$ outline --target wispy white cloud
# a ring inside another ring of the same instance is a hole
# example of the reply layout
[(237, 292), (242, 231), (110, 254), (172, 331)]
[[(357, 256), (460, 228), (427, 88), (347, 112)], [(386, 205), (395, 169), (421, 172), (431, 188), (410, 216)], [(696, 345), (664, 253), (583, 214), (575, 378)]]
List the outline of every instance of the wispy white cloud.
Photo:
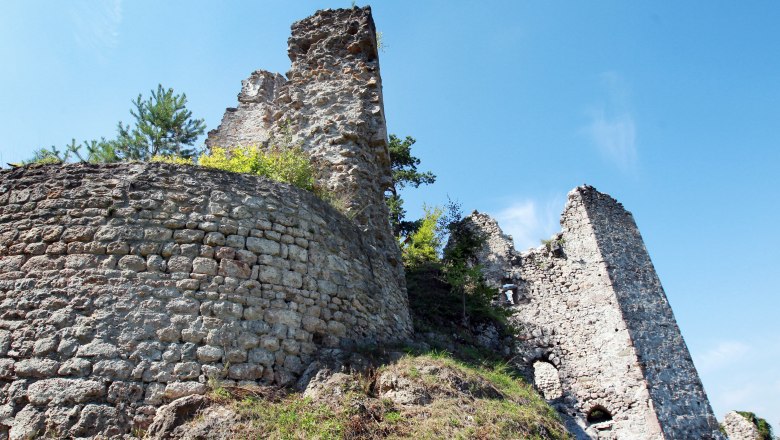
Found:
[(722, 341), (709, 350), (694, 357), (697, 369), (703, 372), (708, 372), (717, 370), (740, 362), (751, 350), (750, 346), (740, 341)]
[(717, 343), (709, 349), (699, 353), (693, 352), (694, 361), (714, 410), (717, 417), (722, 418), (726, 412), (733, 410), (751, 411), (766, 419), (777, 428), (780, 428), (780, 400), (776, 398), (780, 390), (780, 343), (773, 339), (774, 335), (756, 335), (749, 343), (736, 340), (724, 340)]
[(119, 42), (119, 28), (122, 21), (122, 0), (80, 0), (71, 3), (70, 16), (73, 26), (74, 38), (80, 46), (95, 53), (99, 57), (105, 57)]
[(629, 88), (625, 81), (617, 74), (613, 72), (601, 74), (601, 81), (606, 91), (606, 99), (600, 104), (594, 106), (587, 113), (589, 121), (584, 130), (603, 156), (612, 162), (624, 172), (632, 172), (635, 168), (637, 161), (637, 132), (635, 119), (629, 108)]
[(540, 245), (540, 239), (548, 238), (560, 229), (559, 222), (559, 217), (564, 205), (563, 197), (555, 197), (541, 203), (533, 199), (525, 199), (513, 201), (509, 206), (497, 212), (493, 215), (504, 232), (512, 236), (517, 250), (521, 251)]

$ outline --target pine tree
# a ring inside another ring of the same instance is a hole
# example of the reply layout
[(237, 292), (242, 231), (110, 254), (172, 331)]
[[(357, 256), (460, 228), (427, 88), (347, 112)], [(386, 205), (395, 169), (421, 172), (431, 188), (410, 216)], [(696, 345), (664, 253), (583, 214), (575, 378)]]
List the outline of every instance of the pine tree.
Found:
[(403, 200), (399, 193), (407, 184), (415, 188), (424, 185), (435, 183), (436, 176), (431, 172), (419, 172), (416, 167), (420, 164), (420, 159), (411, 154), (411, 147), (417, 141), (409, 136), (402, 140), (393, 134), (389, 135), (389, 151), (391, 160), (392, 180), (392, 186), (388, 189), (389, 193), (384, 196), (390, 212), (390, 222), (395, 237), (408, 236), (420, 226), (420, 221), (405, 221), (406, 212), (403, 207)]
[(121, 122), (118, 123), (118, 138), (112, 142), (116, 155), (122, 159), (145, 161), (156, 155), (170, 155), (188, 158), (196, 154), (195, 148), (187, 148), (195, 143), (196, 139), (205, 132), (205, 124), (203, 119), (192, 119), (192, 112), (186, 109), (187, 98), (185, 94), (175, 94), (172, 88), (165, 89), (162, 85), (158, 85), (157, 91), (152, 90), (149, 98), (144, 100), (140, 93), (133, 103), (135, 108), (130, 111), (135, 120), (135, 126), (125, 125)]

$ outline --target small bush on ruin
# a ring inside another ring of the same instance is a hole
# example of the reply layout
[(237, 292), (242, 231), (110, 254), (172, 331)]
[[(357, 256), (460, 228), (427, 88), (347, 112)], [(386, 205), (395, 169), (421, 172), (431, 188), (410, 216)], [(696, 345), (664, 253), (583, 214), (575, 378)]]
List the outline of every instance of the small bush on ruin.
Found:
[(285, 147), (273, 146), (266, 150), (255, 146), (237, 146), (232, 148), (212, 147), (211, 152), (202, 154), (198, 159), (198, 164), (205, 167), (240, 173), (247, 173), (262, 176), (276, 181), (288, 183), (306, 190), (314, 190), (314, 170), (309, 157), (300, 146), (293, 146)]
[(439, 221), (444, 212), (441, 208), (424, 206), (424, 210), (425, 214), (418, 229), (408, 236), (407, 240), (401, 244), (402, 250), (402, 255), (404, 266), (410, 268), (418, 268), (425, 264), (429, 264), (438, 262), (442, 243), (441, 235), (438, 228)]
[(157, 163), (165, 163), (179, 165), (195, 165), (193, 158), (187, 158), (178, 156), (170, 155), (155, 155), (151, 157), (150, 162)]
[(749, 421), (755, 425), (759, 432), (758, 440), (773, 440), (776, 438), (773, 434), (772, 427), (765, 419), (758, 417), (755, 413), (743, 411), (737, 411), (737, 413), (749, 420)]

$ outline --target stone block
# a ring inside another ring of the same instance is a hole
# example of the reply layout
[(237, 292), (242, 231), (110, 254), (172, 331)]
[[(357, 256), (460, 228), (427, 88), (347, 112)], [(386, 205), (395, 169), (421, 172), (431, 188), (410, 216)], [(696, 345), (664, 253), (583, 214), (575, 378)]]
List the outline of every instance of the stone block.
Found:
[(302, 372), (304, 368), (301, 359), (297, 356), (289, 355), (285, 357), (283, 365), (285, 369), (293, 373), (298, 374)]
[(192, 269), (194, 259), (186, 256), (173, 256), (169, 258), (167, 265), (168, 267), (168, 272), (173, 273), (181, 272), (184, 273), (190, 273)]
[(108, 387), (107, 397), (107, 401), (111, 403), (118, 403), (131, 404), (140, 400), (144, 395), (144, 391), (142, 386), (136, 383), (130, 382), (114, 382)]
[(291, 310), (283, 309), (267, 309), (264, 315), (264, 320), (271, 325), (277, 324), (281, 324), (292, 327), (300, 327), (302, 318), (300, 313)]
[(197, 315), (199, 311), (200, 306), (200, 302), (192, 298), (175, 298), (168, 303), (166, 307), (170, 312), (178, 314)]
[(134, 255), (126, 255), (119, 259), (118, 268), (122, 270), (127, 270), (137, 272), (146, 271), (146, 261), (143, 257)]
[(191, 229), (182, 229), (174, 232), (173, 237), (174, 241), (179, 244), (186, 243), (200, 243), (204, 240), (205, 232), (201, 230)]
[(71, 404), (76, 404), (103, 397), (106, 391), (104, 385), (98, 381), (78, 379), (52, 378), (37, 381), (30, 385), (27, 391), (27, 396), (31, 403), (41, 406), (50, 403), (54, 405)]
[(259, 266), (258, 277), (259, 281), (263, 283), (274, 284), (281, 284), (282, 280), (282, 275), (281, 271), (277, 268), (272, 266), (261, 265)]
[(174, 373), (179, 380), (186, 380), (197, 379), (200, 374), (200, 364), (196, 362), (183, 362), (175, 365), (174, 369)]
[(80, 377), (89, 375), (92, 370), (92, 363), (86, 359), (80, 358), (71, 358), (62, 363), (57, 373), (61, 376), (75, 376)]
[(248, 351), (248, 359), (250, 363), (256, 364), (260, 364), (268, 367), (272, 366), (275, 361), (275, 357), (272, 352), (263, 348), (257, 348)]
[(219, 275), (227, 277), (242, 279), (249, 279), (252, 273), (252, 268), (249, 264), (236, 260), (224, 258), (220, 261), (219, 270)]
[(276, 241), (266, 239), (262, 238), (248, 237), (246, 240), (246, 245), (247, 249), (258, 254), (273, 255), (279, 255), (281, 250), (280, 244)]
[(346, 327), (343, 323), (336, 321), (330, 320), (327, 325), (328, 331), (331, 335), (338, 337), (342, 337), (346, 336)]
[(161, 227), (148, 227), (144, 229), (144, 239), (154, 241), (163, 241), (171, 239), (173, 231), (167, 228)]
[(14, 370), (14, 360), (7, 358), (0, 358), (0, 380), (9, 381), (15, 379)]
[(227, 351), (225, 355), (225, 359), (228, 363), (233, 364), (239, 363), (246, 362), (247, 358), (247, 351), (243, 349), (237, 348), (232, 348)]
[(253, 363), (241, 363), (239, 364), (231, 365), (228, 370), (228, 378), (236, 380), (257, 380), (261, 378), (263, 374), (263, 366)]
[(43, 378), (55, 376), (60, 364), (56, 361), (49, 359), (32, 358), (34, 359), (25, 359), (15, 363), (14, 368), (16, 375), (23, 378)]
[(224, 352), (221, 348), (214, 346), (202, 346), (197, 349), (197, 357), (199, 361), (206, 362), (214, 362), (221, 361), (223, 356)]
[(95, 363), (92, 370), (92, 375), (111, 381), (116, 380), (124, 380), (130, 377), (130, 374), (134, 366), (129, 362), (125, 360), (102, 360)]
[(197, 273), (209, 275), (216, 275), (217, 273), (218, 265), (216, 261), (210, 258), (204, 258), (198, 257), (193, 260), (192, 267), (192, 272)]
[(303, 283), (303, 279), (301, 274), (297, 272), (289, 271), (283, 271), (282, 278), (282, 285), (289, 287), (298, 289), (302, 287)]
[(325, 322), (317, 317), (309, 315), (305, 315), (302, 319), (302, 325), (305, 330), (312, 333), (322, 333), (327, 330), (327, 326)]
[(67, 228), (62, 234), (60, 240), (66, 243), (77, 241), (82, 242), (88, 242), (92, 240), (96, 232), (96, 228), (87, 226), (73, 226)]
[(204, 244), (212, 246), (221, 246), (225, 245), (226, 241), (225, 237), (222, 233), (218, 232), (210, 232), (206, 234), (205, 233), (205, 237), (203, 241)]
[(58, 341), (56, 337), (48, 337), (36, 340), (33, 347), (33, 353), (35, 356), (42, 357), (52, 352), (56, 351), (58, 345)]
[(226, 238), (225, 245), (235, 249), (240, 250), (244, 249), (245, 243), (245, 237), (238, 235), (230, 235)]
[(258, 258), (256, 254), (250, 251), (246, 250), (237, 250), (235, 255), (235, 259), (242, 262), (250, 265), (254, 265), (257, 262)]
[(146, 267), (149, 272), (156, 272), (161, 273), (166, 271), (167, 264), (165, 260), (159, 255), (152, 254), (154, 255), (148, 255), (146, 262)]
[(163, 403), (165, 394), (166, 385), (159, 383), (150, 383), (146, 388), (144, 403), (152, 405), (159, 405)]
[(266, 350), (273, 352), (279, 350), (280, 346), (279, 340), (277, 337), (265, 335), (261, 337), (260, 346)]
[(307, 250), (299, 246), (295, 245), (288, 245), (288, 257), (292, 260), (298, 261), (304, 263), (308, 261), (308, 254)]
[(196, 394), (205, 394), (208, 390), (206, 384), (190, 381), (183, 381), (181, 382), (172, 382), (167, 384), (165, 388), (164, 395), (165, 399), (174, 400), (183, 397)]

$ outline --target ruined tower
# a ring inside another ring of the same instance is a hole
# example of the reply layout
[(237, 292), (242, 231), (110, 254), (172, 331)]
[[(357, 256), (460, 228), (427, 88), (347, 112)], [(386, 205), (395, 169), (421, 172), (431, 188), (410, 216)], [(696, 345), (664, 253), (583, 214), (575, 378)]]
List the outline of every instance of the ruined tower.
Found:
[(317, 184), (344, 204), (357, 223), (372, 236), (400, 271), (400, 255), (389, 228), (387, 208), (382, 195), (391, 184), (391, 175), (375, 27), (369, 7), (325, 10), (292, 25), (292, 34), (288, 41), (288, 53), (292, 63), (286, 78), (278, 74), (260, 70), (254, 72), (242, 84), (238, 107), (227, 109), (219, 128), (210, 132), (206, 141), (207, 146), (266, 145), (283, 142), (287, 136), (311, 155), (317, 171)]
[(512, 320), (522, 331), (523, 339), (519, 344), (524, 366), (532, 370), (537, 388), (562, 412), (570, 430), (577, 438), (642, 439), (711, 439), (722, 438), (706, 395), (662, 287), (632, 216), (616, 200), (588, 185), (570, 191), (561, 221), (562, 231), (544, 246), (518, 255), (511, 246), (511, 238), (503, 234), (494, 220), (483, 214), (474, 213), (470, 218), (489, 237), (481, 259), (493, 284), (510, 280), (518, 286), (519, 293)]
[(294, 383), (325, 351), (404, 340), (412, 332), (399, 249), (391, 234), (383, 194), (391, 179), (374, 28), (369, 7), (322, 11), (293, 25), (289, 53), (293, 63), (287, 77), (258, 71), (244, 82), (238, 109), (229, 109), (219, 129), (209, 134), (208, 145), (300, 143), (316, 162), (318, 185), (346, 204), (347, 216), (311, 192), (257, 176), (180, 165), (145, 163), (47, 165), (0, 171), (0, 438), (28, 438), (54, 435), (61, 438), (112, 437), (148, 428), (159, 406), (177, 398), (208, 392), (210, 380), (245, 385)]

